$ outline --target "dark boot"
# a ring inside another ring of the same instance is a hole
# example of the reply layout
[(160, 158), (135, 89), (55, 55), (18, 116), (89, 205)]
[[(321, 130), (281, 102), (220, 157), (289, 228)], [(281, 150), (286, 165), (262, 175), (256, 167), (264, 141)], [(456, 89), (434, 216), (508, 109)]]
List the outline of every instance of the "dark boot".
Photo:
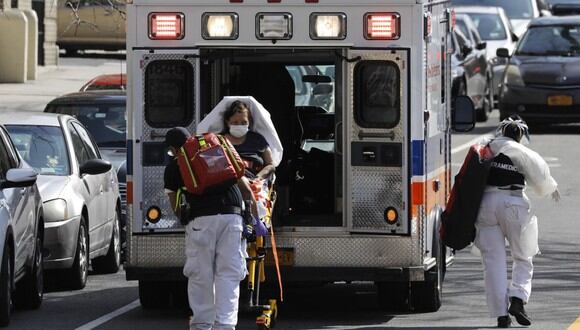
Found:
[(510, 306), (508, 310), (509, 314), (513, 315), (516, 319), (516, 320), (520, 325), (529, 326), (531, 325), (531, 321), (530, 317), (526, 314), (524, 307), (524, 303), (523, 303), (522, 299), (515, 297), (510, 297)]
[(499, 328), (509, 328), (511, 325), (511, 319), (508, 314), (504, 316), (501, 316), (497, 318), (498, 325), (496, 326)]

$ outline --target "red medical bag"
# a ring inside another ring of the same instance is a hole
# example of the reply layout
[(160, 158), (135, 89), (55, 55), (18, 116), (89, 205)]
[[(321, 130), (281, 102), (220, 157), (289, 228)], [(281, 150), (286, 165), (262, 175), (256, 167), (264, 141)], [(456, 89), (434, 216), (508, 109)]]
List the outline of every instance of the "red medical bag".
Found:
[(223, 136), (212, 133), (207, 133), (190, 137), (178, 151), (177, 158), (179, 168), (187, 192), (194, 194), (202, 194), (208, 192), (216, 192), (227, 188), (244, 175), (244, 164), (240, 157), (231, 143)]

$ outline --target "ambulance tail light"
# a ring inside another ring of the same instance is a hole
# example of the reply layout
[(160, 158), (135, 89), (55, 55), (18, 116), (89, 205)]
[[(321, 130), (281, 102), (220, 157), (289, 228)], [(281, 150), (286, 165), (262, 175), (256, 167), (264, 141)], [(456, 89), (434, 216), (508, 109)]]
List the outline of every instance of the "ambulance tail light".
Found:
[(256, 37), (261, 40), (289, 40), (292, 36), (292, 15), (289, 13), (258, 13), (256, 17)]
[(326, 39), (341, 40), (346, 38), (346, 15), (341, 13), (314, 13), (310, 15), (310, 37), (315, 40)]
[(149, 13), (149, 38), (153, 40), (178, 40), (183, 39), (184, 35), (185, 18), (183, 13)]
[(204, 13), (202, 17), (202, 37), (207, 40), (234, 40), (238, 38), (239, 30), (239, 21), (237, 13)]
[(367, 40), (395, 40), (400, 38), (400, 14), (396, 13), (367, 13), (364, 20), (365, 24), (365, 29), (364, 33)]

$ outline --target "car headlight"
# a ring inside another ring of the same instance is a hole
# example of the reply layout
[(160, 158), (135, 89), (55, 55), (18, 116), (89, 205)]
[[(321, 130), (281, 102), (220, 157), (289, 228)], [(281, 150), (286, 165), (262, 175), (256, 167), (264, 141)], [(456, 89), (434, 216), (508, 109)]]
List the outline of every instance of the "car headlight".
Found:
[(518, 86), (522, 87), (525, 86), (523, 79), (522, 79), (520, 70), (517, 66), (513, 65), (509, 65), (506, 69), (505, 77), (504, 80), (504, 84), (514, 86)]
[(43, 203), (43, 214), (45, 222), (49, 222), (62, 221), (68, 219), (68, 215), (67, 202), (63, 199), (54, 199)]

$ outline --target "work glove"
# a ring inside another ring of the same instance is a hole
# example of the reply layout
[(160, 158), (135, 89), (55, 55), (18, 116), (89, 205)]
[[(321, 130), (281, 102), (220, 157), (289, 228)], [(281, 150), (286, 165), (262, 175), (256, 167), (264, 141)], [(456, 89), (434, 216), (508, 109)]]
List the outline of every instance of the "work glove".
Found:
[(551, 195), (552, 199), (556, 202), (559, 202), (561, 198), (560, 194), (558, 189), (556, 189)]
[(242, 233), (242, 237), (246, 239), (246, 242), (251, 243), (256, 241), (256, 233), (254, 229), (254, 226), (250, 224), (244, 224)]

